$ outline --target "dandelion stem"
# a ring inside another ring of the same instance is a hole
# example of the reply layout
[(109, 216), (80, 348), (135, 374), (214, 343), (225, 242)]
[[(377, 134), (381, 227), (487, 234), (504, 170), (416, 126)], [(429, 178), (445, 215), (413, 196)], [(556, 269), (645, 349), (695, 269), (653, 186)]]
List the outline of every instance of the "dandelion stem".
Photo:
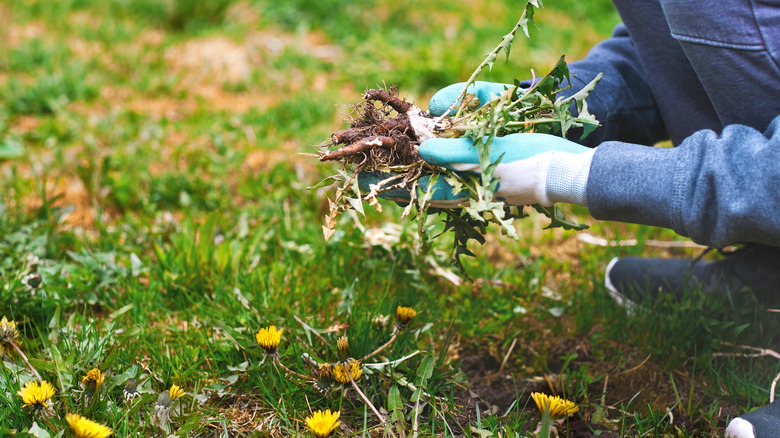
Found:
[(471, 75), (461, 91), (444, 114), (445, 116), (447, 114), (458, 106), (458, 112), (454, 117), (460, 117), (464, 106), (463, 99), (466, 95), (469, 85), (473, 84), (481, 72), (492, 63), (501, 51), (506, 49), (506, 44), (514, 39), (518, 29), (522, 27), (526, 12), (523, 9), (523, 14), (511, 32), (505, 35), (500, 44), (491, 52), (488, 55)]
[(13, 340), (9, 340), (10, 345), (13, 347), (22, 358), (25, 363), (37, 378), (40, 384), (43, 380), (39, 373), (37, 371), (29, 362), (27, 357), (16, 344)]
[(388, 347), (396, 340), (398, 335), (397, 331), (395, 331), (390, 339), (384, 344), (371, 353), (370, 353), (362, 359), (359, 361), (364, 362), (368, 359), (376, 355), (387, 348)]
[(45, 422), (51, 429), (55, 434), (58, 433), (58, 429), (54, 427), (48, 418), (43, 417), (43, 419)]
[(274, 363), (281, 368), (287, 374), (291, 374), (299, 378), (308, 381), (314, 380), (312, 378), (299, 373), (288, 368), (284, 365), (281, 362), (278, 358), (278, 356), (274, 355)]
[(536, 435), (537, 438), (549, 438), (552, 432), (551, 423), (552, 425), (552, 419), (549, 412), (549, 401), (546, 405), (548, 408), (542, 412), (542, 416), (537, 434)]
[(469, 85), (475, 82), (477, 78), (486, 67), (491, 66), (498, 54), (504, 49), (508, 54), (508, 48), (515, 36), (517, 30), (523, 27), (527, 19), (526, 17), (528, 5), (527, 4), (520, 19), (511, 31), (511, 32), (503, 37), (501, 43), (495, 48), (488, 55), (476, 69), (465, 83), (464, 87), (448, 109), (443, 114), (439, 119), (440, 120), (458, 106), (456, 118), (461, 115), (465, 105), (463, 101), (468, 89)]
[[(418, 399), (415, 401), (415, 405), (413, 410), (414, 414), (413, 429), (413, 433), (412, 437), (415, 438), (419, 437), (418, 436), (419, 428), (419, 417), (420, 411), (419, 407), (421, 396), (416, 398)], [(420, 391), (422, 395), (422, 390), (420, 390)]]
[(349, 372), (346, 373), (349, 378), (351, 383), (354, 388), (366, 405), (370, 407), (373, 412), (379, 420), (382, 425), (390, 434), (393, 438), (397, 438), (393, 431), (391, 427), (388, 426), (386, 421), (384, 417), (380, 414), (376, 408), (370, 401), (362, 391), (356, 383)]

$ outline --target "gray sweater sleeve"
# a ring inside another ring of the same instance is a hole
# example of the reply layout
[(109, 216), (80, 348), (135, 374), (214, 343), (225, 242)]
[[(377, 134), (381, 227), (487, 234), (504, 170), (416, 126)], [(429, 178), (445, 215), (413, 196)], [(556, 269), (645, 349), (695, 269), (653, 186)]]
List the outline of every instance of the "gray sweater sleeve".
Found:
[[(669, 138), (647, 81), (646, 75), (635, 47), (624, 26), (618, 25), (610, 38), (593, 47), (585, 58), (569, 64), (572, 87), (562, 91), (562, 95), (568, 96), (578, 91), (599, 74), (603, 73), (602, 79), (587, 99), (589, 111), (600, 121), (601, 126), (583, 140), (580, 140), (581, 131), (572, 130), (568, 138), (590, 147), (594, 147), (605, 141), (616, 140), (638, 144), (650, 145)], [(572, 111), (576, 114), (576, 109), (572, 106)]]
[(777, 116), (764, 133), (743, 125), (728, 125), (720, 135), (708, 130), (697, 131), (675, 148), (656, 148), (614, 141), (601, 144), (596, 150), (592, 161), (586, 190), (588, 205), (592, 215), (598, 219), (638, 223), (669, 228), (701, 244), (717, 247), (743, 242), (755, 242), (780, 246), (780, 116)]

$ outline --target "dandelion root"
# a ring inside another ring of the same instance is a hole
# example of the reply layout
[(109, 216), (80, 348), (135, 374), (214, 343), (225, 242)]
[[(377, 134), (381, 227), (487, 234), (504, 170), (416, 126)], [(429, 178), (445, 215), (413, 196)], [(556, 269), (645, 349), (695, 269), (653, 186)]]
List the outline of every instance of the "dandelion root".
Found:
[(354, 106), (349, 118), (350, 128), (332, 133), (330, 146), (341, 146), (335, 150), (326, 150), (319, 155), (319, 161), (339, 161), (347, 163), (359, 163), (362, 168), (372, 169), (381, 166), (405, 166), (421, 161), (417, 148), (421, 141), (410, 118), (410, 114), (423, 113), (419, 108), (399, 97), (395, 88), (386, 89), (368, 89), (363, 96), (364, 100)]
[(335, 151), (329, 151), (323, 154), (319, 157), (320, 161), (329, 161), (342, 159), (342, 158), (364, 152), (375, 147), (381, 147), (390, 148), (396, 145), (396, 141), (390, 137), (378, 136), (376, 137), (364, 138), (347, 146), (345, 146)]

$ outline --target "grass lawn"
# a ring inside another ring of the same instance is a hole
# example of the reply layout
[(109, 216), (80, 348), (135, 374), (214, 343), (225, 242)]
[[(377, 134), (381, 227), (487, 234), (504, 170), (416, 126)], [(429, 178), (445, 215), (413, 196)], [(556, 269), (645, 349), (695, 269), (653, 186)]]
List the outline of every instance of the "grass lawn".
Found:
[[(557, 426), (564, 436), (719, 436), (730, 418), (765, 404), (780, 363), (772, 357), (739, 357), (749, 351), (735, 346), (778, 347), (780, 318), (750, 297), (708, 299), (694, 293), (679, 303), (665, 298), (630, 314), (613, 302), (602, 283), (603, 270), (611, 258), (622, 255), (695, 256), (704, 251), (670, 231), (651, 227), (594, 221), (584, 208), (562, 206), (569, 217), (592, 226), (582, 232), (543, 229), (548, 219), (534, 214), (517, 222), (519, 241), (495, 233), (464, 262), (471, 281), (452, 267), (447, 235), (426, 255), (418, 254), (417, 226), (391, 201), (359, 218), (345, 214), (330, 241), (323, 240), (322, 225), (336, 187), (311, 188), (335, 171), (335, 165), (313, 159), (314, 147), (343, 126), (344, 105), (357, 102), (365, 88), (397, 84), (402, 96), (422, 107), (438, 88), (464, 80), (516, 22), (523, 6), (516, 1), (230, 0), (21, 0), (0, 2), (0, 318), (7, 318), (0, 328), (0, 436), (73, 437), (65, 413), (75, 413), (112, 429), (115, 436), (311, 436), (311, 428), (327, 434), (305, 420), (318, 411), (340, 412), (334, 436), (532, 437), (540, 416), (530, 393), (556, 394), (575, 403), (579, 410)], [(508, 62), (499, 62), (479, 79), (507, 82), (547, 71), (564, 52), (573, 61), (609, 34), (619, 19), (610, 1), (548, 0), (528, 40), (517, 38)], [(28, 394), (37, 372), (56, 392), (38, 390), (39, 402), (26, 407), (19, 392)], [(623, 244), (597, 245), (588, 236)]]

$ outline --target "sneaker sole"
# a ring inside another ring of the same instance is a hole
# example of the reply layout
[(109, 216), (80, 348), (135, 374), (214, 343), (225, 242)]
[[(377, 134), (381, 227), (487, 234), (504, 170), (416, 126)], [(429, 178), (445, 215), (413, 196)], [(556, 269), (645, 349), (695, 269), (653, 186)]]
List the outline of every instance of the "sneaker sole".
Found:
[(610, 273), (615, 264), (620, 260), (617, 256), (610, 261), (605, 269), (605, 279), (604, 283), (610, 295), (618, 304), (626, 309), (629, 313), (633, 313), (637, 307), (637, 304), (619, 292), (610, 279)]

